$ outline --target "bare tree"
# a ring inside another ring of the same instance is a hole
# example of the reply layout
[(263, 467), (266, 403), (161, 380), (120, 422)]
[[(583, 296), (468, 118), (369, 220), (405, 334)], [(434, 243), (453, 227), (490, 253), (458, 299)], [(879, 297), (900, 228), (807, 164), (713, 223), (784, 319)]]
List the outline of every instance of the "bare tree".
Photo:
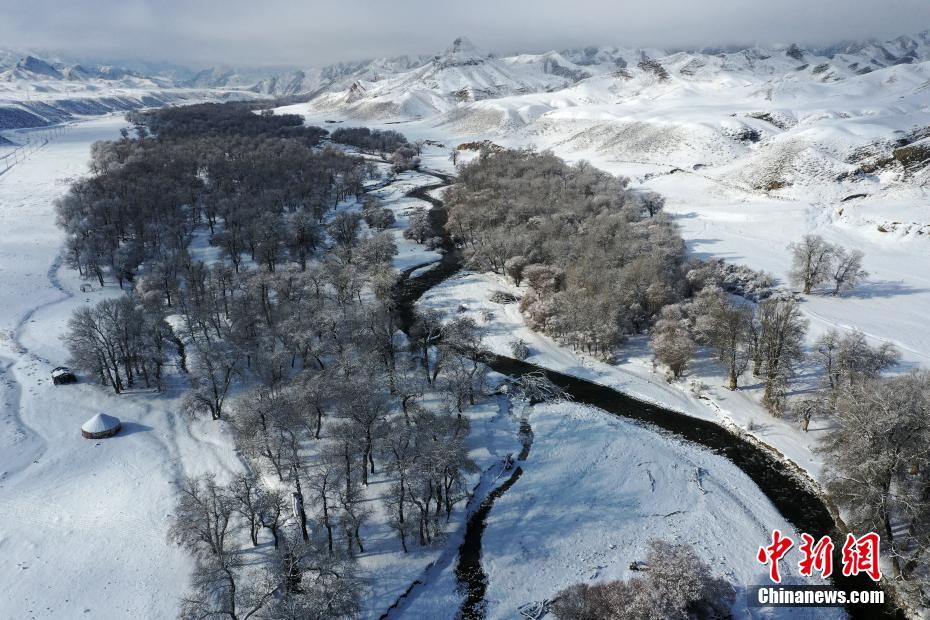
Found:
[(863, 252), (859, 250), (847, 250), (839, 246), (835, 250), (830, 275), (834, 285), (832, 295), (834, 296), (852, 289), (859, 285), (864, 279), (868, 277), (868, 273), (861, 267), (864, 256)]
[(852, 530), (880, 532), (882, 539), (882, 552), (890, 555), (896, 577), (909, 581), (920, 566), (926, 569), (930, 547), (930, 510), (926, 491), (930, 482), (930, 463), (926, 448), (930, 439), (930, 373), (920, 372), (882, 380), (873, 379), (854, 383), (841, 389), (833, 415), (839, 427), (823, 437), (822, 451), (826, 456), (827, 490), (844, 512), (844, 519)]
[(800, 242), (789, 244), (788, 248), (792, 253), (792, 267), (789, 275), (792, 283), (802, 289), (804, 294), (810, 294), (813, 288), (827, 281), (830, 277), (835, 247), (818, 235), (805, 235)]
[(228, 391), (239, 370), (241, 355), (237, 348), (214, 342), (200, 347), (191, 370), (191, 378), (192, 390), (185, 395), (184, 409), (193, 415), (208, 412), (213, 420), (221, 419)]
[(803, 358), (803, 341), (808, 322), (802, 318), (797, 302), (793, 301), (766, 300), (759, 304), (753, 325), (756, 366), (753, 372), (764, 380), (763, 402), (772, 412), (779, 412), (783, 409), (789, 383), (793, 377), (796, 364)]

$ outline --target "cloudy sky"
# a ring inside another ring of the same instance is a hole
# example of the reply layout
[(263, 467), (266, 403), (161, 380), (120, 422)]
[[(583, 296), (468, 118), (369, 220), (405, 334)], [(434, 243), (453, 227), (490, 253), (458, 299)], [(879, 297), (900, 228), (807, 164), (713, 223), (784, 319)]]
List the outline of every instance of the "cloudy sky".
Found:
[(749, 43), (826, 43), (864, 37), (887, 38), (930, 28), (930, 0), (338, 0), (0, 0), (0, 48), (61, 50), (88, 57), (178, 62), (190, 65), (216, 64), (317, 66), (337, 61), (388, 55), (433, 53), (447, 46), (456, 35), (465, 34), (481, 48), (499, 52), (536, 51), (593, 44), (644, 47), (696, 47)]

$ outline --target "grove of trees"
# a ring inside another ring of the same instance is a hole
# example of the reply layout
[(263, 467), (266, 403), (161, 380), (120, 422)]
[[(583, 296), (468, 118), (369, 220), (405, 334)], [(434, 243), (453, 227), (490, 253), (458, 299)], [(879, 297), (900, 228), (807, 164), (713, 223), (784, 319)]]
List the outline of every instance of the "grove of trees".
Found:
[(447, 191), (446, 202), (449, 214), (447, 229), (464, 253), (467, 264), (475, 269), (508, 275), (518, 283), (526, 281), (531, 287), (520, 303), (530, 326), (550, 334), (567, 344), (597, 354), (610, 352), (623, 336), (648, 327), (664, 306), (681, 298), (685, 294), (684, 244), (673, 221), (660, 211), (660, 201), (653, 196), (640, 196), (627, 189), (627, 180), (608, 175), (585, 163), (570, 166), (550, 153), (539, 153), (528, 150), (494, 151), (485, 148), (474, 161), (459, 167), (459, 181)]
[[(369, 169), (360, 158), (326, 147), (291, 123), (233, 105), (158, 110), (132, 116), (141, 129), (116, 141), (94, 144), (91, 176), (77, 181), (57, 206), (59, 222), (68, 234), (68, 262), (87, 277), (118, 283), (125, 294), (76, 311), (69, 324), (68, 343), (77, 369), (120, 391), (136, 387), (179, 386), (185, 413), (230, 425), (245, 471), (230, 481), (207, 476), (180, 479), (180, 501), (172, 519), (171, 538), (194, 556), (197, 565), (181, 617), (347, 618), (356, 616), (365, 587), (357, 578), (356, 558), (368, 548), (365, 531), (376, 502), (396, 533), (395, 546), (404, 552), (442, 540), (447, 521), (467, 495), (466, 476), (476, 469), (465, 447), (470, 422), (459, 413), (482, 397), (487, 389), (480, 327), (465, 318), (446, 322), (428, 313), (417, 318), (408, 348), (398, 335), (393, 236), (380, 230), (392, 226), (392, 217), (372, 203), (359, 214), (344, 199), (360, 194)], [(370, 490), (373, 479), (392, 481), (376, 494)]]

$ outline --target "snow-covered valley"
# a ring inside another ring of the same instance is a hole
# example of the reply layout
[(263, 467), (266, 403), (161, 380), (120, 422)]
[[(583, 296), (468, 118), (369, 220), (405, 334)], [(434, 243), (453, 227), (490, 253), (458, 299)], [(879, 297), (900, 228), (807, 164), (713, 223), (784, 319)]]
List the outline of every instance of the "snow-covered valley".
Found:
[[(81, 291), (81, 280), (60, 263), (61, 232), (54, 225), (51, 203), (64, 190), (63, 180), (84, 173), (90, 142), (115, 137), (124, 121), (113, 117), (77, 124), (0, 178), (7, 234), (3, 243), (5, 296), (3, 473), (0, 488), (6, 518), (0, 536), (7, 596), (0, 611), (6, 617), (58, 618), (75, 612), (99, 618), (172, 616), (191, 569), (189, 557), (166, 540), (167, 515), (172, 511), (179, 477), (209, 471), (231, 475), (242, 468), (225, 426), (207, 420), (194, 421), (180, 413), (180, 386), (158, 393), (136, 392), (113, 397), (94, 385), (53, 387), (48, 372), (68, 357), (62, 338), (72, 309), (118, 293), (116, 286)], [(730, 548), (752, 548), (770, 527), (791, 530), (753, 483), (726, 461), (657, 434), (574, 405), (554, 406), (528, 413), (538, 438), (524, 482), (494, 510), (487, 539), (491, 617), (510, 617), (515, 606), (543, 599), (575, 579), (596, 574), (620, 577), (653, 536), (697, 544), (702, 554), (738, 583), (753, 584), (765, 570), (749, 555), (722, 551), (737, 530), (745, 539)], [(364, 617), (378, 617), (430, 562), (441, 560), (428, 572), (429, 580), (399, 609), (419, 617), (444, 617), (444, 609), (457, 600), (452, 573), (456, 533), (453, 528), (446, 548), (402, 558), (388, 532), (379, 535), (376, 528), (368, 533), (370, 549), (361, 559), (373, 591)], [(503, 457), (517, 446), (516, 421), (492, 404), (468, 411), (475, 429), (471, 444), (474, 458), (493, 475)], [(610, 541), (602, 539), (603, 522), (583, 518), (577, 525), (534, 523), (533, 518), (576, 506), (575, 500), (526, 512), (534, 497), (563, 498), (566, 484), (580, 497), (590, 494), (610, 503), (589, 513), (612, 523)], [(77, 430), (82, 421), (99, 410), (119, 413), (125, 429), (116, 440), (88, 441)], [(397, 203), (399, 217), (410, 206), (404, 192), (430, 179), (421, 175), (379, 191), (387, 204)], [(539, 566), (572, 566), (571, 570), (555, 571), (533, 589), (510, 591), (514, 583), (531, 583), (515, 572), (514, 562), (535, 573)], [(502, 544), (518, 529), (555, 545), (531, 554)], [(718, 529), (693, 534), (706, 513), (727, 516)], [(651, 472), (615, 487), (616, 473), (644, 467)], [(413, 258), (400, 253), (397, 267), (431, 260), (429, 253)], [(702, 492), (692, 478), (696, 467), (705, 472)], [(448, 303), (471, 303), (466, 294), (446, 296)], [(658, 520), (648, 515), (680, 511), (684, 516)], [(652, 498), (660, 495), (671, 504), (657, 507)], [(639, 515), (618, 521), (620, 510)], [(691, 494), (703, 507), (698, 511), (688, 498)], [(583, 453), (595, 460), (584, 467)], [(574, 467), (588, 472), (580, 478)], [(594, 454), (616, 455), (605, 460)]]
[[(468, 142), (541, 149), (630, 178), (633, 189), (661, 193), (692, 255), (765, 270), (786, 288), (792, 258), (786, 246), (806, 233), (864, 252), (868, 279), (847, 296), (805, 295), (800, 308), (810, 323), (806, 347), (829, 329), (862, 330), (871, 344), (893, 343), (903, 356), (894, 373), (930, 367), (930, 339), (925, 328), (930, 299), (930, 153), (923, 132), (930, 124), (930, 45), (926, 33), (912, 39), (842, 51), (748, 50), (716, 54), (614, 49), (492, 57), (461, 41), (432, 59), (379, 60), (338, 73), (302, 73), (309, 100), (275, 108), (327, 129), (359, 125), (396, 130), (420, 144), (424, 171), (390, 175), (388, 164), (378, 161), (367, 194), (393, 213), (394, 269), (403, 271), (441, 260), (442, 251), (404, 236), (415, 210), (431, 206), (408, 193), (438, 180), (429, 170), (455, 174), (449, 152)], [(133, 390), (115, 396), (98, 385), (53, 386), (50, 370), (68, 362), (67, 321), (75, 309), (121, 295), (120, 287), (83, 280), (62, 261), (65, 233), (56, 225), (53, 204), (76, 178), (86, 175), (92, 142), (117, 139), (127, 122), (117, 115), (74, 115), (63, 131), (0, 173), (0, 510), (0, 617), (174, 618), (195, 563), (167, 537), (181, 478), (213, 472), (224, 481), (247, 469), (228, 423), (182, 414), (185, 383), (172, 373), (163, 391)], [(591, 406), (562, 402), (510, 409), (493, 394), (462, 413), (472, 424), (466, 450), (478, 468), (466, 477), (472, 496), (452, 511), (447, 530), (436, 544), (403, 553), (381, 502), (395, 480), (382, 470), (364, 492), (373, 514), (362, 530), (367, 549), (357, 554), (364, 618), (453, 618), (464, 597), (455, 567), (469, 516), (504, 478), (502, 463), (520, 448), (520, 421), (524, 416), (535, 436), (520, 479), (493, 503), (483, 536), (481, 561), (487, 580), (487, 618), (507, 618), (577, 582), (631, 577), (651, 538), (686, 543), (736, 587), (734, 618), (843, 617), (843, 611), (749, 608), (744, 592), (767, 578), (754, 553), (777, 528), (798, 540), (800, 534), (747, 475), (725, 457), (650, 427), (616, 418)], [(823, 458), (814, 448), (835, 426), (830, 418), (814, 419), (805, 433), (794, 419), (772, 417), (762, 405), (760, 383), (728, 391), (725, 374), (706, 351), (699, 351), (683, 379), (669, 381), (654, 360), (645, 335), (628, 338), (609, 364), (530, 329), (517, 304), (494, 303), (495, 290), (523, 296), (527, 289), (500, 275), (464, 271), (428, 290), (417, 307), (476, 321), (490, 351), (507, 356), (514, 338), (525, 340), (533, 364), (592, 381), (662, 407), (723, 425), (797, 465), (815, 484), (822, 480)], [(130, 108), (283, 92), (267, 76), (258, 88), (236, 75), (225, 87), (204, 75), (183, 85), (129, 78)], [(80, 423), (99, 411), (119, 414), (124, 429), (115, 439), (92, 441), (80, 437)], [(22, 85), (48, 81), (16, 72), (0, 90), (0, 107), (22, 109)], [(190, 248), (195, 257), (213, 263), (221, 256), (203, 224)], [(791, 390), (796, 397), (813, 389), (821, 377), (805, 367)], [(1, 134), (16, 145), (41, 129), (23, 128)], [(363, 201), (345, 198), (334, 212), (360, 212)], [(798, 575), (796, 566), (785, 567), (787, 583), (814, 583)], [(269, 554), (272, 540), (263, 532), (256, 558)], [(165, 89), (166, 98), (145, 101), (143, 89)], [(456, 149), (459, 164), (473, 159), (476, 149)], [(879, 62), (877, 48), (907, 62)], [(916, 148), (916, 159), (903, 159), (902, 148)]]

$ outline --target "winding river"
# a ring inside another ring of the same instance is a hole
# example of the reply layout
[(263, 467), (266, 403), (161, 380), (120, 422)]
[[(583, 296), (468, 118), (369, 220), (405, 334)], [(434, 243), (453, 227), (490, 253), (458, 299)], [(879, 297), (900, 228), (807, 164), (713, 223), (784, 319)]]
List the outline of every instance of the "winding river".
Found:
[[(752, 479), (778, 510), (798, 531), (810, 533), (816, 538), (830, 534), (835, 542), (834, 566), (841, 566), (840, 551), (845, 534), (840, 531), (824, 499), (797, 473), (796, 468), (767, 449), (715, 423), (699, 419), (636, 399), (608, 387), (511, 358), (491, 354), (485, 359), (488, 366), (498, 373), (513, 376), (542, 371), (550, 380), (568, 393), (576, 402), (594, 406), (619, 417), (669, 432), (727, 458)], [(444, 256), (434, 267), (412, 277), (419, 266), (404, 271), (394, 290), (401, 330), (407, 333), (413, 321), (416, 301), (428, 290), (461, 270), (460, 255), (445, 230), (447, 215), (442, 201), (431, 196), (429, 192), (450, 184), (453, 178), (437, 173), (429, 172), (439, 179), (439, 183), (414, 189), (408, 195), (431, 203), (430, 218), (436, 235), (443, 239)], [(456, 576), (465, 600), (457, 617), (467, 620), (483, 617), (483, 599), (487, 584), (487, 576), (481, 567), (481, 536), (485, 528), (485, 521), (495, 501), (520, 479), (522, 469), (517, 467), (509, 479), (489, 494), (469, 517), (456, 568)], [(845, 606), (850, 618), (905, 618), (904, 613), (889, 602), (882, 606)], [(836, 571), (833, 575), (834, 586), (843, 590), (873, 590), (878, 587), (866, 576), (847, 577)], [(524, 442), (524, 460), (530, 446)]]

